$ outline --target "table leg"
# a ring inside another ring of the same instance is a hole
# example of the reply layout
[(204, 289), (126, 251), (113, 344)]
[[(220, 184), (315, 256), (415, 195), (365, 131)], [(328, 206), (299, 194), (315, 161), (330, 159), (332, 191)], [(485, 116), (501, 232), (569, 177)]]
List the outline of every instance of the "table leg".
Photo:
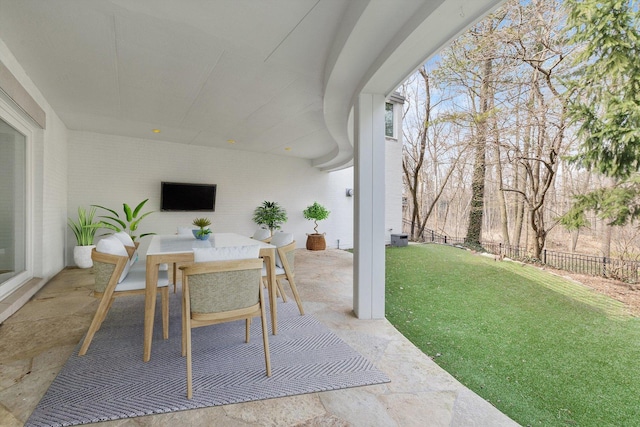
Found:
[(145, 304), (144, 331), (143, 362), (147, 362), (150, 360), (152, 343), (156, 301), (157, 292), (158, 272), (159, 264), (155, 261), (153, 256), (147, 256), (146, 263), (146, 281)]
[(275, 248), (269, 248), (268, 255), (264, 257), (267, 258), (266, 266), (267, 266), (269, 292), (272, 327), (272, 334), (275, 335), (277, 334), (277, 298), (276, 291), (277, 287), (275, 269)]

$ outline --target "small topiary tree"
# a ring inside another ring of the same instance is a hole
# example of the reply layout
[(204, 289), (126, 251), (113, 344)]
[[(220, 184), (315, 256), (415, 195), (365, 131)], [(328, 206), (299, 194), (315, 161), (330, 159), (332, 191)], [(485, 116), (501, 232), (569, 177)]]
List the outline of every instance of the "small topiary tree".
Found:
[(315, 225), (314, 230), (315, 234), (319, 234), (317, 229), (318, 225), (317, 221), (319, 221), (327, 219), (330, 213), (325, 207), (316, 202), (306, 208), (303, 212), (304, 217), (309, 220), (313, 220)]

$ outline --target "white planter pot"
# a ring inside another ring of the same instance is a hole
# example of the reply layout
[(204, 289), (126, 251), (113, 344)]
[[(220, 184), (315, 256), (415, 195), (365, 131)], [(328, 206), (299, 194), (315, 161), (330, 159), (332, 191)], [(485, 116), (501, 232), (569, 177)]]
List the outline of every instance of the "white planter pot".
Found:
[(95, 245), (91, 245), (87, 246), (75, 246), (73, 254), (74, 256), (74, 261), (78, 268), (89, 268), (93, 266), (93, 261), (92, 263), (91, 255), (92, 249), (96, 247)]

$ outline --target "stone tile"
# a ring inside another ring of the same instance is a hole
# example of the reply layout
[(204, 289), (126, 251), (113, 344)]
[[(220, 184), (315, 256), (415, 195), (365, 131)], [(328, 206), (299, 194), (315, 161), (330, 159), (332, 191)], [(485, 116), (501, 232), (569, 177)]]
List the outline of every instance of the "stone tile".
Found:
[(362, 355), (374, 364), (382, 358), (389, 343), (389, 339), (371, 334), (367, 334), (351, 331), (343, 331), (345, 330), (335, 333), (348, 344), (352, 348)]
[[(329, 304), (323, 304), (324, 310), (317, 311), (312, 314), (330, 328), (336, 330), (343, 330), (350, 329), (350, 324), (357, 320), (351, 309), (333, 307)], [(307, 307), (306, 302), (304, 307)]]
[(248, 423), (263, 426), (287, 426), (299, 424), (326, 414), (326, 412), (317, 394), (302, 395), (237, 404), (224, 406), (225, 413), (231, 418)]
[(348, 389), (338, 390), (330, 392), (321, 393), (320, 397), (328, 412), (356, 427), (373, 427), (377, 426), (392, 427), (401, 426), (390, 415), (387, 409), (386, 404), (377, 398), (377, 396), (365, 390), (365, 387), (360, 387)]
[[(0, 364), (0, 391), (4, 390), (20, 382), (24, 376), (31, 371), (31, 359), (23, 359)], [(4, 425), (1, 422), (0, 425)]]
[(28, 322), (24, 321), (0, 325), (0, 342), (13, 344), (0, 346), (0, 360), (7, 361), (34, 357), (54, 347), (77, 344), (88, 328), (91, 318), (87, 317), (69, 316)]
[(396, 393), (411, 393), (427, 391), (439, 391), (456, 390), (461, 387), (460, 383), (433, 362), (429, 363), (425, 360), (418, 360), (409, 356), (398, 355), (392, 358), (385, 357), (378, 362), (377, 367), (384, 372), (390, 377), (391, 381), (389, 385), (389, 391)]
[(293, 427), (347, 427), (351, 425), (347, 422), (340, 419), (333, 415), (324, 415), (304, 422), (296, 425)]
[(189, 410), (135, 418), (139, 426), (148, 427), (181, 426), (185, 425), (194, 426), (210, 426), (214, 425), (218, 427), (250, 427), (258, 425), (247, 423), (240, 420), (227, 416), (222, 406), (213, 407), (194, 410)]
[(419, 359), (426, 358), (430, 360), (430, 357), (421, 351), (407, 339), (394, 329), (395, 333), (391, 332), (390, 335), (391, 340), (387, 348), (387, 353), (390, 357), (394, 357), (397, 355), (411, 356)]
[(58, 369), (50, 369), (52, 370), (42, 371), (25, 375), (21, 380), (11, 387), (0, 391), (0, 404), (9, 410), (13, 416), (20, 420), (23, 424), (33, 411), (44, 394), (58, 373)]
[(22, 427), (25, 423), (16, 418), (7, 408), (0, 404), (0, 426), (7, 427)]
[(45, 287), (38, 292), (33, 299), (47, 298), (49, 297), (67, 293), (75, 290), (89, 294), (94, 281), (94, 277), (91, 269), (87, 269), (67, 268), (50, 280)]
[(34, 357), (32, 363), (32, 371), (35, 372), (55, 368), (59, 370), (63, 367), (67, 360), (72, 354), (76, 346), (75, 344), (70, 344), (72, 345), (57, 346), (42, 352)]
[[(25, 321), (35, 321), (59, 317), (65, 317), (76, 313), (83, 310), (88, 306), (94, 306), (96, 299), (87, 295), (82, 295), (78, 293), (74, 295), (65, 295), (62, 302), (59, 298), (52, 297), (46, 298), (34, 299), (24, 306), (15, 314), (4, 322), (8, 325)], [(68, 309), (60, 310), (61, 303)], [(93, 310), (95, 313), (95, 306)]]
[(457, 394), (453, 392), (433, 392), (429, 393), (419, 393), (415, 394), (401, 393), (395, 393), (379, 398), (388, 406), (390, 416), (401, 426), (417, 426), (442, 427), (450, 427), (452, 419), (452, 411)]
[(481, 427), (485, 426), (500, 427), (514, 427), (520, 425), (500, 412), (492, 405), (480, 397), (469, 389), (463, 388), (459, 391), (452, 413), (452, 418), (451, 427)]

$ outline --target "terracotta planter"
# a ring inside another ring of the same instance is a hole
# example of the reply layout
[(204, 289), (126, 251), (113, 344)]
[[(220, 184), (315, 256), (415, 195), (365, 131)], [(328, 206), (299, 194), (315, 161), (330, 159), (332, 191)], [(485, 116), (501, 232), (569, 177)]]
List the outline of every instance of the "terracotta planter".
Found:
[(325, 234), (318, 234), (314, 233), (312, 234), (307, 234), (307, 238), (306, 245), (307, 250), (317, 251), (318, 250), (326, 250), (326, 245)]

